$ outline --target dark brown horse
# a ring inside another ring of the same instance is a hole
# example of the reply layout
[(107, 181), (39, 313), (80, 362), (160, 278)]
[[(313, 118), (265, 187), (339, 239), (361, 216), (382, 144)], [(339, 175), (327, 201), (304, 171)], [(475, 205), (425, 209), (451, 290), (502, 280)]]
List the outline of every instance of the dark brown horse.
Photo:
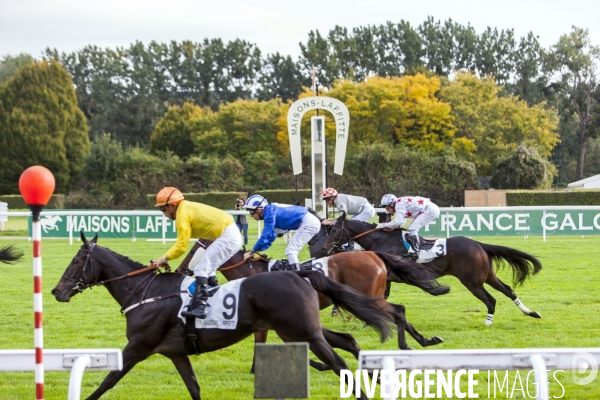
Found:
[[(177, 273), (158, 274), (140, 264), (96, 244), (97, 236), (90, 242), (81, 234), (83, 243), (52, 293), (58, 301), (66, 302), (89, 286), (104, 285), (123, 309), (131, 308), (126, 314), (128, 343), (123, 352), (123, 370), (111, 371), (97, 390), (90, 395), (89, 399), (97, 399), (113, 386), (139, 362), (154, 354), (162, 354), (172, 360), (193, 399), (200, 399), (200, 389), (186, 349), (183, 322), (177, 315), (182, 305), (180, 295), (180, 286), (184, 276)], [(348, 369), (343, 359), (334, 352), (325, 337), (327, 331), (320, 323), (318, 292), (327, 296), (335, 303), (380, 332), (383, 341), (389, 335), (389, 316), (380, 306), (377, 299), (372, 299), (317, 272), (307, 271), (260, 274), (247, 278), (241, 284), (237, 305), (238, 322), (236, 328), (231, 330), (211, 329), (196, 329), (198, 345), (202, 353), (213, 351), (235, 344), (256, 331), (273, 330), (286, 342), (308, 342), (312, 352), (338, 375), (341, 369)], [(155, 301), (141, 303), (151, 298)], [(341, 334), (337, 340), (344, 340)], [(368, 398), (361, 392), (361, 398)]]
[[(465, 237), (458, 236), (447, 239), (446, 244), (446, 255), (436, 258), (432, 262), (421, 264), (436, 276), (453, 275), (476, 297), (486, 305), (488, 312), (485, 322), (487, 326), (492, 324), (496, 301), (483, 286), (485, 282), (511, 299), (520, 309), (524, 314), (536, 318), (541, 318), (540, 314), (527, 308), (517, 297), (512, 288), (501, 281), (496, 275), (494, 269), (494, 262), (498, 263), (507, 262), (513, 270), (514, 286), (521, 284), (529, 277), (536, 274), (541, 270), (542, 266), (537, 258), (522, 251), (502, 246), (484, 244)], [(402, 229), (391, 231), (376, 230), (374, 224), (346, 219), (346, 214), (342, 213), (334, 225), (324, 246), (325, 253), (330, 253), (351, 239), (360, 244), (364, 249), (395, 254), (404, 254), (407, 250), (402, 241)]]

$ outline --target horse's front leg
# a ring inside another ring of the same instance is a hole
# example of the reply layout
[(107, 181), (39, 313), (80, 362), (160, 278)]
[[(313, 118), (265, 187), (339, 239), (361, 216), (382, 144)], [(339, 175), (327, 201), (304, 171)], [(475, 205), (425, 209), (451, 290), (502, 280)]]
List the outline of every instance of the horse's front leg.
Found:
[(129, 343), (125, 348), (123, 352), (123, 369), (119, 371), (111, 371), (104, 380), (96, 391), (94, 391), (87, 399), (98, 399), (107, 391), (115, 386), (118, 381), (124, 376), (138, 363), (148, 358), (151, 354), (144, 349), (136, 348)]
[(200, 388), (194, 370), (188, 355), (179, 355), (175, 356), (169, 357), (174, 364), (176, 368), (183, 380), (190, 394), (192, 399), (197, 400), (201, 400), (200, 392)]

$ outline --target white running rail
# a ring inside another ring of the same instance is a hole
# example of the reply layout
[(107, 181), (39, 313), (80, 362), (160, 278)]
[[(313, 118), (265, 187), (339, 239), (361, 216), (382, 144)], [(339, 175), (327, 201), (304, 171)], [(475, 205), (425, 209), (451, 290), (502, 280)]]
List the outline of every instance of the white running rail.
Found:
[[(587, 369), (595, 377), (600, 361), (600, 348), (528, 348), (526, 349), (480, 349), (458, 350), (392, 350), (360, 351), (358, 365), (361, 370), (399, 370), (432, 369), (451, 370), (466, 369), (493, 370), (517, 370), (528, 369), (534, 371), (535, 381), (540, 389), (537, 394), (537, 399), (549, 399), (549, 394), (547, 370), (577, 371), (582, 375)], [(393, 384), (389, 378), (390, 385), (384, 389), (386, 393), (392, 393), (392, 397), (387, 397), (395, 399), (393, 392)]]
[[(44, 370), (49, 371), (71, 371), (68, 394), (68, 400), (78, 400), (80, 399), (83, 374), (86, 369), (97, 370), (122, 370), (123, 366), (123, 362), (121, 349), (44, 349), (43, 354)], [(34, 371), (36, 367), (35, 350), (23, 349), (21, 350), (0, 350), (0, 371), (11, 371), (15, 372), (20, 371)]]

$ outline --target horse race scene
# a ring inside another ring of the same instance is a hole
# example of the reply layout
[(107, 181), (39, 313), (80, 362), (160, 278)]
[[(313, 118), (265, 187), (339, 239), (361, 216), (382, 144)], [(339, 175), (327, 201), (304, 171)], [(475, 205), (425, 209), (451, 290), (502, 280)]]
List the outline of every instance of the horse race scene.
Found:
[(0, 399), (388, 399), (600, 399), (600, 269), (594, 260), (600, 245), (600, 52), (599, 3), (530, 0), (519, 3), (434, 0), (423, 4), (378, 0), (374, 2), (213, 2), (185, 0), (163, 5), (139, 1), (74, 3), (63, 0), (33, 3), (8, 0), (0, 4), (0, 322)]

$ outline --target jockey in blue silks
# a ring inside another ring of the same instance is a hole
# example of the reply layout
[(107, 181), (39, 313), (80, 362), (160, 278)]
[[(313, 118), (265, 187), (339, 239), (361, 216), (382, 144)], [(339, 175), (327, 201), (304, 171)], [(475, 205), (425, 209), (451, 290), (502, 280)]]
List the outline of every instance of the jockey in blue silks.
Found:
[(292, 230), (296, 231), (293, 237), (288, 244), (285, 251), (289, 264), (295, 269), (299, 269), (299, 264), (298, 253), (311, 238), (317, 234), (320, 230), (321, 225), (319, 219), (308, 211), (305, 207), (273, 204), (268, 204), (267, 200), (261, 195), (254, 195), (249, 197), (246, 203), (246, 210), (248, 210), (252, 218), (264, 221), (264, 228), (261, 236), (252, 249), (244, 254), (245, 259), (249, 258), (256, 252), (265, 250), (269, 248), (277, 236), (277, 230), (284, 231), (288, 231)]

